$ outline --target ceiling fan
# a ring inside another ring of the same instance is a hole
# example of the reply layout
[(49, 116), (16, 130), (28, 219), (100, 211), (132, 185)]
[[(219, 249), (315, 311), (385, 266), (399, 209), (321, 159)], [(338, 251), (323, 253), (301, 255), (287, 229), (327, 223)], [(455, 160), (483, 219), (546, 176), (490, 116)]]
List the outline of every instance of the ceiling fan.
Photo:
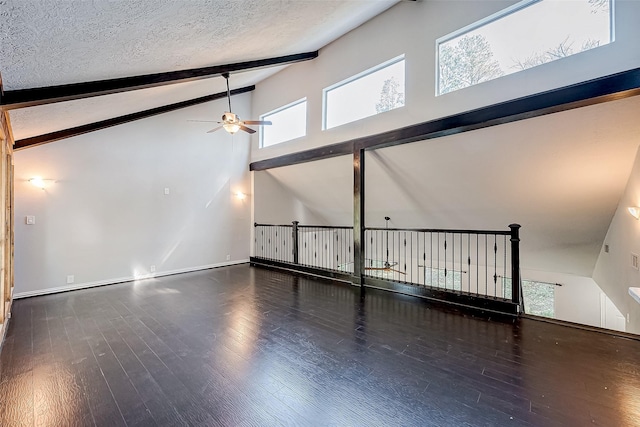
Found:
[(399, 270), (392, 268), (398, 265), (398, 262), (389, 262), (389, 252), (388, 231), (388, 222), (391, 218), (387, 216), (385, 218), (385, 229), (387, 229), (385, 233), (386, 258), (383, 267), (365, 267), (365, 270), (371, 270), (380, 271), (388, 273), (394, 272), (399, 274), (406, 275), (406, 273)]
[(229, 86), (229, 73), (223, 73), (222, 75), (226, 80), (228, 104), (230, 109), (222, 115), (222, 121), (189, 120), (196, 122), (207, 122), (218, 123), (221, 125), (208, 131), (207, 133), (211, 133), (223, 128), (229, 133), (233, 135), (238, 131), (241, 130), (251, 134), (257, 131), (246, 126), (249, 125), (272, 125), (272, 121), (262, 121), (248, 120), (242, 121), (239, 116), (231, 112), (231, 96)]

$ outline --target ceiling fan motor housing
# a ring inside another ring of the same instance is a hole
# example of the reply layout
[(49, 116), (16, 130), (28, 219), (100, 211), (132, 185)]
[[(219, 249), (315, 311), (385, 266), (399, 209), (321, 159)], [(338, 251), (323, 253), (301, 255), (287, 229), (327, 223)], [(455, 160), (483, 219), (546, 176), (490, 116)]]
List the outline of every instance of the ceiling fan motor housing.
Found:
[(237, 117), (236, 114), (229, 112), (225, 112), (222, 116), (222, 117), (223, 122), (235, 122), (237, 121)]

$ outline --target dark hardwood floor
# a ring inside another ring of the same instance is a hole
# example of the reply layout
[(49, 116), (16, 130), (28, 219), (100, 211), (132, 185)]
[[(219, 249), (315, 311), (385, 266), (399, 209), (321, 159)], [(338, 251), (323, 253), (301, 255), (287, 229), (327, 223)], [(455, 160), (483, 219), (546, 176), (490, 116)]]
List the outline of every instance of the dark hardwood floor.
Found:
[(433, 306), (422, 300), (373, 290), (362, 296), (358, 288), (243, 265), (14, 301), (12, 321), (0, 357), (0, 426), (144, 426), (149, 425), (246, 426), (523, 426), (625, 426), (640, 425), (640, 341), (526, 319), (514, 320), (487, 319)]

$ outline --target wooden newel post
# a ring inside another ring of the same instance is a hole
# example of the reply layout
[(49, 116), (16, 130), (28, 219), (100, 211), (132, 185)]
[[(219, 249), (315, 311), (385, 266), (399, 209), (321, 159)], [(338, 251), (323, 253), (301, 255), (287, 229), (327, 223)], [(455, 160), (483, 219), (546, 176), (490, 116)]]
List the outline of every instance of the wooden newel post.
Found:
[(292, 230), (293, 250), (293, 263), (298, 265), (299, 261), (299, 254), (298, 233), (298, 229), (299, 221), (294, 221), (292, 222), (293, 226)]
[(511, 230), (511, 261), (512, 293), (512, 301), (520, 306), (521, 301), (520, 288), (520, 263), (519, 242), (520, 244), (519, 231), (522, 225), (516, 224), (510, 224), (509, 226)]

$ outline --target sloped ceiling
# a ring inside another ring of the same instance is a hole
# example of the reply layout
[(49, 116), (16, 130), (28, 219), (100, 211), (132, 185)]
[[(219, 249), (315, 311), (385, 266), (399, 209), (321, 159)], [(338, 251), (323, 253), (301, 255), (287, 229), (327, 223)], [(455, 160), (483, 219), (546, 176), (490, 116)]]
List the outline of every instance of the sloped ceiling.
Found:
[[(38, 1), (0, 0), (0, 70), (5, 91), (149, 74), (269, 58), (317, 50), (395, 4), (400, 0), (200, 0), (70, 1), (44, 0)], [(15, 139), (19, 139), (138, 111), (223, 91), (223, 78), (213, 78), (204, 81), (177, 84), (169, 88), (156, 88), (109, 96), (11, 111)], [(231, 88), (254, 84), (278, 70), (271, 69), (245, 73), (241, 76), (232, 76)]]
[[(636, 118), (640, 107), (640, 96), (624, 99), (446, 137), (367, 152), (366, 163), (366, 205), (368, 226), (384, 226), (384, 215), (390, 216), (393, 227), (507, 229), (510, 223), (522, 224), (522, 268), (567, 273), (590, 277), (618, 202), (624, 191), (640, 141), (640, 121)], [(350, 157), (343, 157), (275, 169), (268, 171), (304, 203), (335, 224), (352, 224), (352, 196), (353, 174)]]

